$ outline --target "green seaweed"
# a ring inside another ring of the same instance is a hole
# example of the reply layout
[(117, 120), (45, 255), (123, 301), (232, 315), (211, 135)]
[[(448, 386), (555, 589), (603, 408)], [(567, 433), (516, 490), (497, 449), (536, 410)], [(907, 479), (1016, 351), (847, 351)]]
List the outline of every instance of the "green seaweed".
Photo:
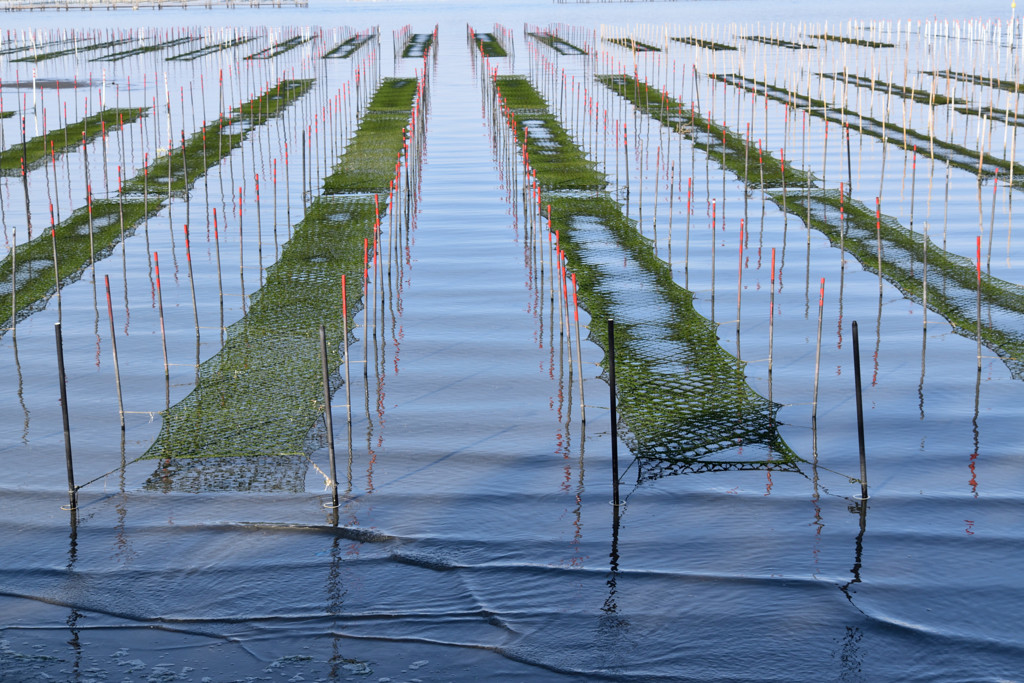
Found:
[(628, 49), (635, 52), (661, 52), (662, 48), (631, 38), (604, 38), (605, 41)]
[(874, 41), (864, 39), (854, 38), (831, 34), (812, 34), (806, 36), (807, 38), (849, 44), (874, 48), (892, 48), (896, 46), (890, 43)]
[(474, 33), (473, 35), (476, 42), (483, 54), (488, 57), (504, 57), (508, 56), (505, 48), (493, 33)]
[[(713, 122), (691, 108), (688, 112), (680, 102), (634, 77), (622, 75), (598, 75), (597, 80), (625, 98), (639, 109), (697, 143), (704, 144), (711, 158), (733, 172), (752, 187), (763, 187), (779, 187), (783, 185), (783, 170), (781, 162), (766, 150), (758, 150), (757, 144), (749, 143), (726, 127)], [(807, 174), (790, 164), (785, 169), (785, 184), (790, 187), (807, 185), (808, 179)]]
[(369, 104), (365, 117), (348, 145), (346, 152), (323, 182), (325, 194), (364, 192), (386, 192), (390, 181), (394, 174), (394, 164), (404, 145), (403, 133), (409, 121), (409, 112), (419, 83), (413, 78), (388, 78), (383, 81)]
[(1012, 166), (1014, 178), (1012, 186), (1018, 190), (1024, 189), (1024, 165), (989, 155), (909, 129), (841, 108), (832, 108), (824, 101), (790, 92), (767, 83), (731, 74), (711, 76), (733, 86), (752, 90), (758, 95), (796, 106), (812, 115), (840, 125), (848, 124), (851, 129), (857, 129), (863, 134), (887, 141), (891, 144), (901, 144), (905, 150), (915, 146), (924, 153), (930, 153), (933, 158), (947, 161), (950, 165), (984, 177), (991, 177), (998, 173), (1007, 178)]
[(86, 45), (74, 45), (70, 47), (39, 54), (35, 54), (11, 60), (11, 62), (39, 62), (70, 55), (89, 52), (116, 47), (128, 43), (135, 41), (131, 38), (127, 38)]
[(820, 77), (842, 81), (848, 81), (855, 86), (872, 89), (881, 92), (891, 92), (905, 99), (910, 99), (916, 102), (928, 105), (945, 105), (950, 103), (950, 99), (937, 93), (933, 94), (927, 91), (915, 89), (906, 85), (894, 84), (875, 79), (849, 74), (850, 75), (822, 73)]
[(50, 160), (52, 154), (60, 155), (81, 147), (83, 141), (90, 142), (103, 134), (104, 130), (113, 130), (115, 126), (132, 123), (142, 116), (144, 109), (105, 109), (78, 122), (45, 133), (27, 140), (23, 143), (18, 143), (0, 153), (0, 175), (12, 176), (21, 174), (23, 163), (26, 170), (33, 168)]
[(603, 189), (607, 183), (605, 175), (596, 169), (596, 164), (587, 159), (555, 116), (549, 113), (546, 102), (528, 81), (518, 76), (503, 76), (496, 79), (495, 86), (510, 108), (517, 112), (514, 122), (519, 140), (525, 140), (530, 161), (537, 172), (537, 179), (543, 189)]
[(343, 59), (351, 57), (357, 51), (373, 39), (377, 35), (374, 33), (365, 33), (351, 36), (343, 41), (322, 56), (323, 59)]
[(1022, 85), (1015, 81), (986, 77), (965, 72), (953, 71), (921, 71), (922, 74), (937, 76), (968, 83), (972, 85), (980, 85), (1013, 93), (1021, 92), (1024, 88)]
[(817, 49), (818, 46), (793, 42), (768, 36), (752, 35), (754, 36), (739, 36), (742, 39), (790, 49)]
[[(91, 237), (88, 207), (81, 207), (51, 229), (47, 228), (32, 240), (18, 246), (15, 256), (16, 271), (15, 276), (17, 317), (23, 318), (39, 309), (56, 290), (58, 282), (63, 286), (79, 278), (93, 259), (93, 248), (97, 260), (106, 256), (120, 240), (122, 225), (126, 234), (131, 234), (136, 226), (162, 209), (158, 202), (131, 201), (99, 200), (93, 203)], [(12, 297), (10, 293), (12, 260), (9, 254), (0, 264), (0, 282), (5, 285), (0, 291), (0, 310), (10, 315), (12, 308)], [(9, 326), (12, 322), (9, 317), (3, 327)], [(55, 273), (54, 254), (55, 248), (57, 252)]]
[(204, 131), (196, 132), (176, 146), (170, 153), (159, 157), (150, 163), (145, 172), (136, 176), (124, 184), (124, 191), (141, 193), (147, 183), (150, 195), (165, 196), (169, 194), (183, 196), (188, 192), (196, 180), (246, 139), (248, 130), (264, 123), (312, 89), (313, 79), (297, 79), (282, 81), (238, 108), (231, 111), (227, 117), (207, 125)]
[[(94, 201), (91, 239), (88, 209), (83, 207), (54, 227), (56, 246), (49, 230), (18, 246), (13, 256), (9, 253), (0, 264), (0, 316), (12, 312), (19, 320), (41, 308), (57, 288), (75, 280), (92, 263), (108, 254), (121, 239), (122, 227), (125, 236), (132, 234), (139, 224), (162, 209), (166, 195), (167, 160), (163, 156), (148, 169), (139, 173), (124, 184), (117, 200)], [(297, 81), (286, 81), (241, 106), (216, 126), (226, 126), (248, 121), (256, 125), (275, 115), (312, 87), (312, 79)], [(174, 189), (183, 192), (244, 139), (244, 134), (224, 135), (226, 144), (218, 151), (216, 144), (209, 145), (205, 162), (202, 155), (202, 133), (192, 136), (186, 144), (185, 160), (188, 164), (188, 183), (184, 179), (180, 150), (171, 156)], [(15, 292), (10, 291), (12, 264), (15, 269)], [(55, 276), (53, 265), (53, 250), (57, 250), (57, 272)], [(158, 186), (154, 178), (164, 178), (163, 187)], [(3, 328), (8, 328), (14, 321), (8, 318)]]
[(69, 42), (67, 38), (61, 38), (43, 43), (34, 43), (22, 44), (11, 47), (0, 49), (0, 55), (8, 55), (35, 49), (45, 48)]
[(189, 36), (174, 39), (148, 46), (142, 46), (127, 50), (113, 53), (94, 58), (89, 61), (108, 61), (113, 62), (152, 52), (159, 51), (194, 41), (195, 38)]
[[(353, 303), (361, 300), (364, 238), (372, 237), (378, 217), (378, 199), (365, 195), (325, 196), (313, 200), (275, 264), (268, 269), (265, 285), (255, 294), (247, 314), (229, 328), (227, 341), (219, 353), (201, 365), (195, 390), (165, 413), (163, 427), (146, 457), (181, 461), (192, 458), (229, 458), (260, 456), (287, 467), (309, 450), (309, 432), (324, 412), (317, 325), (325, 325), (330, 367), (337, 367), (341, 362), (339, 348), (347, 342), (343, 334), (341, 277), (349, 274), (344, 295)], [(397, 117), (395, 106), (404, 99), (406, 122), (410, 117), (417, 81), (408, 79), (386, 79), (370, 104), (378, 111)], [(355, 135), (375, 138), (382, 148), (401, 149), (403, 125), (389, 128), (390, 142), (378, 139), (384, 134), (374, 127), (380, 117), (366, 116)], [(162, 466), (146, 485), (151, 488), (172, 487), (177, 473), (195, 471), (181, 464)], [(393, 174), (393, 159), (380, 154), (366, 156), (357, 151), (359, 162)], [(216, 468), (219, 476), (233, 477), (239, 489), (237, 471), (248, 471), (245, 466)], [(390, 178), (366, 189), (386, 195)], [(343, 162), (353, 153), (351, 144), (343, 156)], [(350, 321), (357, 307), (348, 306)], [(370, 134), (361, 132), (367, 125), (374, 129)], [(331, 388), (336, 390), (339, 378), (335, 377)]]
[(587, 54), (586, 50), (582, 49), (575, 45), (552, 33), (545, 31), (529, 32), (529, 36), (553, 49), (563, 55), (580, 55)]
[(402, 58), (421, 58), (428, 53), (433, 45), (434, 39), (434, 33), (427, 34), (414, 34), (410, 35), (402, 51)]
[(167, 57), (165, 61), (193, 61), (201, 57), (245, 44), (257, 39), (254, 37), (240, 37), (234, 39), (201, 47), (194, 50)]
[(685, 37), (671, 37), (672, 41), (693, 45), (700, 48), (709, 49), (715, 51), (735, 51), (739, 48), (735, 46), (690, 36)]
[(246, 60), (258, 60), (271, 59), (280, 55), (288, 52), (302, 45), (315, 39), (317, 37), (313, 35), (308, 37), (304, 37), (300, 35), (289, 38), (249, 55), (244, 58)]
[[(341, 275), (362, 273), (364, 238), (373, 233), (376, 213), (372, 197), (319, 198), (311, 203), (276, 263), (268, 269), (264, 286), (255, 294), (247, 315), (228, 328), (228, 338), (220, 352), (200, 365), (198, 383), (192, 393), (164, 413), (162, 429), (146, 456), (150, 458), (180, 458), (242, 456), (289, 456), (305, 454), (310, 430), (324, 411), (317, 325), (325, 325), (330, 367), (340, 366), (339, 346), (343, 343)], [(349, 277), (345, 294), (349, 301), (359, 301), (362, 293), (362, 277)]]
[[(785, 209), (807, 222), (810, 218), (810, 226), (826, 235), (834, 246), (843, 248), (857, 259), (866, 270), (878, 272), (878, 249), (881, 242), (881, 275), (909, 298), (918, 302), (925, 302), (924, 263), (927, 258), (927, 306), (951, 322), (955, 332), (974, 339), (977, 331), (979, 289), (983, 310), (1000, 312), (981, 326), (981, 341), (1001, 357), (1015, 378), (1024, 380), (1024, 334), (1019, 321), (1024, 314), (1024, 287), (978, 271), (977, 264), (962, 256), (946, 251), (929, 240), (926, 244), (923, 234), (906, 228), (896, 220), (835, 191), (815, 190), (809, 198), (798, 192), (788, 197)], [(776, 192), (770, 195), (777, 204), (782, 205), (781, 195)]]
[[(667, 472), (725, 469), (793, 469), (800, 460), (779, 436), (775, 416), (778, 406), (761, 397), (746, 384), (742, 363), (718, 345), (715, 324), (695, 312), (693, 294), (673, 281), (671, 268), (654, 254), (649, 241), (606, 192), (583, 192), (592, 182), (568, 187), (555, 164), (539, 165), (533, 160), (538, 182), (545, 188), (540, 201), (549, 208), (551, 230), (557, 233), (570, 267), (576, 274), (581, 303), (595, 321), (617, 317), (615, 343), (618, 406), (630, 448), (641, 460), (641, 477), (660, 476)], [(544, 100), (522, 75), (495, 78), (495, 91), (513, 116), (517, 132), (522, 133), (521, 119), (534, 119), (548, 111), (536, 105)], [(708, 456), (742, 446), (767, 446), (768, 458), (713, 461)], [(610, 275), (602, 266), (609, 257), (606, 232), (631, 263), (629, 267), (615, 254), (616, 272)], [(603, 325), (591, 325), (590, 339), (608, 351), (607, 329)], [(571, 161), (583, 153), (577, 148), (573, 154), (562, 145), (556, 155)], [(620, 293), (613, 290), (621, 283), (627, 284)], [(622, 301), (627, 291), (631, 301)]]

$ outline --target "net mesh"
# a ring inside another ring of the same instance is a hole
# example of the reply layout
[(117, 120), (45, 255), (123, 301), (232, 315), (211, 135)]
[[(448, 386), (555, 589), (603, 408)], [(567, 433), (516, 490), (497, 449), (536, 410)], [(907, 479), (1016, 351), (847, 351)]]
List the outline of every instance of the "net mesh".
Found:
[[(842, 246), (868, 270), (878, 272), (880, 244), (882, 276), (908, 297), (936, 311), (952, 323), (954, 332), (971, 337), (977, 335), (979, 315), (981, 319), (980, 335), (983, 343), (1001, 357), (1015, 378), (1024, 379), (1024, 287), (993, 277), (979, 269), (977, 262), (941, 248), (920, 232), (904, 227), (894, 218), (843, 195), (837, 190), (813, 189), (809, 197), (803, 192), (787, 196), (787, 208), (827, 236), (835, 246)], [(781, 204), (781, 192), (772, 192), (773, 199)]]
[[(570, 268), (577, 273), (580, 300), (595, 321), (615, 319), (617, 405), (626, 443), (638, 458), (640, 480), (689, 471), (774, 468), (785, 462), (795, 466), (800, 460), (779, 435), (776, 414), (779, 406), (756, 393), (746, 382), (743, 363), (719, 345), (715, 325), (694, 309), (692, 293), (675, 283), (670, 266), (655, 255), (651, 243), (607, 192), (593, 190), (595, 169), (566, 170), (584, 163), (584, 155), (524, 77), (499, 77), (496, 83), (514, 117), (515, 129), (526, 142), (530, 158), (544, 191), (541, 204), (550, 207), (550, 229), (557, 231)], [(608, 352), (609, 340), (605, 324), (590, 325), (590, 339)]]

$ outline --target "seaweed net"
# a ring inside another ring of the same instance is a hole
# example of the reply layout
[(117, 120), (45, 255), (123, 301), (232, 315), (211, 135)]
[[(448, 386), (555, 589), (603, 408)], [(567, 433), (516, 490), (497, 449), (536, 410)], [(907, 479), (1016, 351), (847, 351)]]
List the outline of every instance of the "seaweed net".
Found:
[[(651, 243), (606, 192), (592, 190), (594, 170), (565, 173), (566, 164), (578, 164), (583, 156), (556, 118), (549, 114), (539, 94), (521, 77), (500, 77), (495, 84), (512, 98), (504, 100), (505, 110), (494, 113), (498, 123), (511, 111), (517, 132), (529, 127), (527, 150), (544, 191), (541, 202), (550, 208), (550, 225), (558, 234), (570, 268), (577, 272), (580, 300), (594, 320), (614, 318), (618, 408), (625, 440), (638, 459), (640, 482), (675, 473), (737, 469), (796, 468), (800, 460), (779, 435), (776, 414), (780, 406), (759, 395), (746, 383), (743, 363), (719, 345), (714, 323), (700, 315), (692, 305), (693, 294), (673, 281), (671, 268), (654, 254)], [(590, 339), (607, 351), (610, 346), (604, 324), (590, 328)]]
[[(330, 367), (341, 365), (339, 347), (344, 343), (341, 310), (341, 276), (361, 271), (363, 237), (372, 234), (376, 218), (373, 198), (318, 199), (309, 209), (277, 263), (268, 270), (266, 284), (256, 294), (247, 315), (229, 327), (227, 340), (220, 352), (200, 365), (195, 390), (165, 413), (162, 429), (146, 456), (177, 459), (231, 457), (222, 464), (164, 463), (147, 485), (165, 488), (167, 479), (162, 471), (171, 469), (184, 477), (174, 485), (185, 487), (204, 479), (219, 482), (217, 488), (251, 490), (261, 471), (268, 477), (259, 487), (265, 489), (297, 481), (294, 476), (276, 476), (271, 461), (290, 465), (319, 444), (310, 437), (310, 428), (320, 420), (324, 412), (318, 325), (325, 324)], [(346, 293), (350, 300), (359, 300), (362, 284), (357, 278)], [(332, 392), (340, 386), (340, 374), (332, 376)]]
[[(304, 490), (307, 455), (320, 445), (325, 410), (318, 326), (325, 327), (329, 367), (338, 368), (342, 362), (340, 349), (346, 344), (342, 300), (348, 300), (349, 330), (363, 294), (364, 239), (373, 237), (381, 214), (389, 209), (387, 186), (395, 157), (388, 153), (403, 141), (405, 126), (398, 118), (398, 98), (405, 98), (404, 121), (409, 122), (417, 79), (385, 79), (369, 106), (372, 115), (365, 118), (342, 162), (351, 162), (352, 147), (359, 148), (358, 160), (336, 173), (342, 186), (355, 174), (360, 185), (385, 195), (379, 200), (374, 194), (354, 193), (321, 196), (313, 201), (274, 265), (267, 270), (266, 282), (256, 294), (246, 315), (228, 328), (227, 340), (219, 353), (200, 365), (195, 390), (164, 413), (162, 429), (146, 457), (162, 459), (158, 468), (145, 485), (160, 490)], [(330, 395), (342, 385), (339, 371), (329, 378)], [(383, 176), (383, 187), (371, 182)], [(342, 277), (347, 276), (345, 292), (342, 288)]]
[[(557, 227), (571, 267), (577, 271), (583, 303), (595, 320), (615, 319), (616, 379), (620, 419), (626, 430), (623, 437), (639, 461), (641, 481), (671, 473), (736, 469), (759, 469), (800, 461), (779, 435), (776, 414), (780, 406), (759, 395), (746, 382), (743, 363), (719, 346), (715, 324), (697, 313), (692, 304), (692, 294), (673, 282), (667, 265), (650, 255), (650, 246), (610, 197), (563, 197), (546, 195), (543, 200), (551, 204), (552, 226)], [(607, 330), (601, 325), (590, 328), (590, 339), (608, 350)]]
[(849, 128), (892, 144), (900, 144), (904, 149), (917, 148), (935, 158), (945, 161), (958, 168), (986, 177), (1013, 171), (1015, 176), (1011, 187), (1020, 190), (1024, 187), (1024, 165), (1008, 161), (964, 146), (941, 140), (932, 135), (891, 123), (884, 122), (841, 107), (833, 108), (826, 102), (760, 81), (733, 74), (718, 74), (711, 77), (722, 82), (801, 109), (812, 115)]
[[(867, 269), (877, 273), (881, 244), (881, 275), (910, 299), (925, 304), (952, 323), (954, 332), (970, 337), (977, 336), (979, 315), (982, 321), (980, 332), (982, 342), (1001, 357), (1015, 378), (1024, 380), (1024, 286), (993, 277), (979, 269), (978, 262), (943, 249), (919, 232), (904, 227), (895, 219), (841, 194), (838, 190), (822, 190), (815, 188), (809, 197), (801, 193), (790, 194), (786, 199), (789, 210), (810, 220), (810, 226), (826, 235), (835, 246), (841, 245)], [(781, 204), (781, 193), (774, 192), (771, 197)]]

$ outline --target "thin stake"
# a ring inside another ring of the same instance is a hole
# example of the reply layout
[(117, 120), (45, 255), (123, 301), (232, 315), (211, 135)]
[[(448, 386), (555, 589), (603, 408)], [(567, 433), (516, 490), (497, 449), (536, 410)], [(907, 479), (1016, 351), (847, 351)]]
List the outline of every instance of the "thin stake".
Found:
[(611, 452), (612, 460), (613, 488), (613, 505), (620, 506), (618, 464), (617, 432), (616, 390), (615, 377), (615, 362), (614, 319), (609, 318), (607, 322), (608, 346), (608, 376), (610, 395)]
[(74, 481), (74, 477), (69, 419), (64, 360), (61, 325), (58, 321), (55, 325), (55, 330), (58, 370), (59, 390), (63, 424), (65, 447), (65, 453), (68, 483), (69, 509), (74, 511), (77, 507), (77, 488)]
[(580, 395), (581, 417), (581, 423), (585, 424), (586, 420), (585, 410), (584, 391), (581, 354), (581, 343), (579, 317), (579, 313), (576, 272), (572, 272), (574, 314), (577, 345), (576, 345)]
[(812, 420), (816, 420), (818, 401), (821, 342), (822, 338), (823, 307), (823, 303), (825, 283), (825, 278), (822, 277), (820, 286), (816, 349), (815, 368), (814, 391), (812, 407)]
[(334, 444), (332, 414), (330, 401), (331, 399), (325, 327), (322, 323), (319, 328), (320, 349), (324, 397), (325, 417), (325, 422), (329, 456), (332, 487), (332, 508), (339, 508), (339, 503)]
[(111, 340), (116, 385), (120, 420), (121, 431), (125, 431), (125, 421), (118, 359), (110, 290), (109, 279), (109, 275), (105, 275), (105, 281), (108, 316), (110, 324)]
[(169, 376), (169, 369), (167, 349), (165, 325), (162, 298), (162, 292), (160, 275), (158, 257), (158, 253), (154, 251), (154, 259), (156, 278), (156, 284), (159, 314), (164, 363), (165, 375), (166, 380)]
[(982, 362), (981, 322), (982, 318), (981, 287), (981, 235), (976, 237), (977, 251), (977, 319), (976, 326), (978, 371), (981, 372)]
[(190, 243), (188, 225), (184, 223), (184, 231), (188, 270), (194, 313), (194, 318), (197, 340), (199, 337), (199, 328), (198, 311), (196, 298), (195, 287), (190, 251)]
[(868, 488), (867, 479), (863, 409), (858, 327), (857, 321), (852, 321), (852, 339), (854, 359), (855, 392), (859, 449), (861, 500), (868, 500)]

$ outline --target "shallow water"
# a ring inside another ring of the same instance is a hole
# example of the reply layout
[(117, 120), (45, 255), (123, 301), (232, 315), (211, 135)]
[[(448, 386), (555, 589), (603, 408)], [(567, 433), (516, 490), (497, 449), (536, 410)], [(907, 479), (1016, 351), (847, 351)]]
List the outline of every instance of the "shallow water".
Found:
[[(155, 460), (139, 460), (160, 430), (160, 412), (192, 391), (199, 363), (219, 351), (226, 326), (240, 319), (277, 251), (302, 213), (301, 133), (338, 89), (353, 81), (356, 61), (331, 60), (311, 68), (301, 50), (247, 66), (227, 81), (225, 101), (238, 102), (284, 71), (318, 75), (322, 87), (261, 128), (193, 188), (60, 292), (73, 446), (81, 510), (68, 514), (53, 339), (57, 298), (0, 338), (6, 371), (0, 384), (0, 680), (81, 680), (594, 680), (1016, 680), (1024, 668), (1020, 587), (1022, 492), (1016, 421), (1024, 387), (987, 348), (978, 373), (976, 342), (916, 303), (813, 232), (753, 191), (747, 199), (742, 285), (738, 277), (742, 183), (715, 162), (590, 82), (591, 92), (631, 130), (639, 124), (649, 160), (641, 171), (632, 148), (629, 213), (653, 237), (653, 197), (658, 186), (657, 250), (694, 294), (697, 311), (719, 323), (720, 344), (743, 361), (749, 386), (779, 403), (783, 439), (805, 460), (796, 471), (668, 471), (632, 460), (619, 442), (626, 506), (611, 507), (610, 435), (601, 348), (583, 343), (586, 426), (553, 307), (535, 286), (521, 214), (513, 207), (482, 104), (479, 70), (464, 41), (466, 21), (487, 32), (499, 21), (514, 32), (515, 57), (490, 61), (503, 73), (531, 73), (530, 49), (587, 83), (590, 67), (524, 38), (518, 26), (564, 24), (622, 31), (639, 23), (729, 29), (739, 16), (766, 22), (846, 22), (850, 8), (735, 3), (524, 4), (490, 9), (463, 3), (313, 3), (307, 11), (261, 9), (259, 21), (271, 27), (325, 25), (327, 50), (353, 30), (381, 27), (381, 74), (411, 75), (419, 60), (392, 61), (388, 33), (408, 23), (417, 34), (439, 25), (419, 211), (367, 359), (361, 325), (352, 344), (352, 448), (349, 456), (344, 391), (333, 398), (342, 504), (336, 525), (325, 505), (326, 447), (293, 464), (304, 492), (161, 491), (145, 484), (168, 475)], [(165, 62), (151, 54), (108, 65), (105, 97), (147, 101), (170, 92), (172, 126), (190, 133), (218, 114), (220, 54), (192, 63)], [(783, 108), (700, 78), (702, 102), (740, 131), (753, 115), (754, 135), (835, 187), (849, 176), (835, 129), (824, 152), (824, 123), (792, 117), (787, 131)], [(919, 161), (913, 203), (915, 228), (927, 221), (932, 241), (973, 260), (976, 234), (988, 237), (994, 190), (965, 171), (952, 168), (947, 210), (944, 164)], [(854, 133), (851, 146), (854, 197), (871, 206), (881, 187), (883, 212), (908, 225), (912, 194), (903, 149), (883, 143)], [(156, 26), (255, 24), (243, 11), (166, 9), (159, 12), (5, 13), (12, 30), (52, 23), (105, 28), (112, 20)], [(1012, 198), (1001, 183), (996, 195), (991, 274), (1020, 283), (1021, 245), (1013, 239)], [(871, 499), (859, 503), (857, 444), (850, 326), (860, 323)], [(125, 132), (124, 177), (132, 177), (167, 141), (166, 109)], [(60, 96), (80, 105), (104, 91), (96, 63), (65, 58), (37, 66), (39, 79), (93, 78), (98, 87)], [(66, 217), (86, 196), (81, 153), (56, 159), (56, 197)], [(6, 248), (27, 238), (22, 180), (0, 178)], [(868, 1), (857, 9), (863, 19), (958, 17), (953, 2), (910, 7)], [(818, 59), (750, 42), (742, 56), (752, 74), (781, 60), (780, 73)], [(28, 176), (34, 234), (48, 221), (53, 168)], [(109, 275), (127, 427), (121, 438), (103, 276)], [(739, 59), (672, 43), (679, 70)], [(819, 279), (826, 280), (817, 418), (812, 422)], [(313, 151), (314, 187), (351, 132), (337, 117), (338, 139)], [(616, 186), (627, 180), (600, 136), (566, 125), (597, 152)], [(170, 367), (165, 383), (153, 254), (158, 252)], [(671, 238), (666, 169), (655, 169), (659, 140), (676, 168)], [(189, 222), (199, 322), (197, 342), (182, 225)], [(777, 250), (772, 372), (767, 371), (772, 248)], [(107, 186), (116, 186), (120, 139), (107, 138)], [(859, 48), (845, 54), (851, 69), (870, 76), (873, 53)], [(91, 182), (102, 186), (103, 141), (89, 148)], [(648, 61), (647, 79), (673, 88), (665, 63)], [(903, 55), (889, 50), (876, 67), (902, 77)], [(971, 144), (978, 121), (956, 114), (953, 128)], [(0, 58), (2, 80), (25, 79), (26, 67)], [(686, 261), (685, 190), (692, 176), (694, 197)], [(3, 119), (4, 148), (20, 137), (20, 120)], [(237, 58), (268, 46), (263, 34), (231, 53)], [(604, 46), (614, 60), (629, 62), (628, 50)], [(844, 63), (843, 47), (830, 47), (826, 61)], [(57, 90), (47, 88), (40, 97), (58, 110)], [(913, 114), (916, 130), (928, 126), (923, 106)]]

